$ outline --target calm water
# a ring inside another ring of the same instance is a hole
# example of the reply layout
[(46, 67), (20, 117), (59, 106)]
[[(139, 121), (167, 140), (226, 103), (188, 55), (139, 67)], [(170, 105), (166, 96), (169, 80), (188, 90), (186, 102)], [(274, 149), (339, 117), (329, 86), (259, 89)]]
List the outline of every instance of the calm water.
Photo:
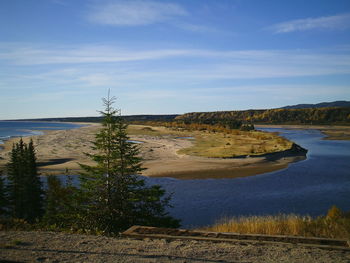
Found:
[(36, 135), (43, 134), (39, 131), (48, 130), (64, 130), (76, 128), (83, 126), (81, 125), (68, 123), (50, 122), (39, 122), (11, 121), (0, 121), (0, 144), (2, 144), (4, 140), (6, 140), (12, 137), (16, 137)]
[(322, 140), (323, 136), (318, 130), (263, 129), (269, 131), (280, 132), (284, 136), (309, 150), (306, 160), (292, 164), (288, 168), (279, 171), (255, 176), (233, 179), (180, 180), (169, 178), (145, 178), (149, 184), (160, 184), (169, 192), (173, 193), (171, 214), (176, 217), (182, 219), (182, 227), (191, 227), (211, 224), (223, 216), (256, 215), (286, 213), (306, 214), (314, 216), (324, 214), (333, 204), (345, 210), (350, 210), (350, 141), (330, 141)]
[(211, 224), (223, 216), (256, 215), (286, 213), (308, 214), (313, 216), (324, 214), (333, 204), (345, 210), (350, 210), (350, 141), (330, 141), (322, 140), (323, 136), (319, 131), (309, 130), (263, 129), (269, 131), (278, 131), (282, 135), (309, 150), (307, 160), (292, 164), (286, 169), (270, 173), (249, 177), (233, 179), (180, 180), (168, 178), (152, 178), (147, 180), (151, 183), (161, 184), (168, 192), (174, 192), (172, 202), (174, 207), (171, 211), (172, 215), (182, 219), (183, 227), (200, 226)]

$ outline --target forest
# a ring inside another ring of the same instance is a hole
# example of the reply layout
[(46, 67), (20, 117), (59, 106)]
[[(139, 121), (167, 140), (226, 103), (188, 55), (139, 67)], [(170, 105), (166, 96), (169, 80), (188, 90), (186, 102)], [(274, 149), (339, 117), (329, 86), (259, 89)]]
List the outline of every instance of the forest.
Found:
[(188, 123), (206, 123), (215, 124), (225, 122), (231, 120), (237, 123), (241, 122), (243, 123), (266, 124), (308, 124), (312, 125), (315, 124), (350, 125), (350, 107), (328, 107), (324, 108), (291, 109), (279, 109), (257, 110), (231, 111), (203, 112), (199, 112), (187, 113), (176, 117), (174, 121)]
[[(161, 115), (134, 115), (122, 116), (123, 119), (129, 123), (134, 124), (148, 124), (153, 123), (154, 125), (172, 122), (179, 124), (192, 124), (192, 123), (208, 125), (217, 125), (232, 129), (240, 128), (242, 125), (259, 124), (292, 124), (325, 125), (350, 125), (350, 107), (323, 107), (319, 108), (285, 108), (271, 109), (253, 110), (231, 111), (199, 112), (193, 112), (180, 115), (175, 114)], [(65, 117), (63, 118), (49, 118), (35, 119), (35, 121), (51, 121), (72, 122), (101, 122), (102, 118), (100, 117)], [(34, 121), (33, 119), (24, 119), (21, 121)]]

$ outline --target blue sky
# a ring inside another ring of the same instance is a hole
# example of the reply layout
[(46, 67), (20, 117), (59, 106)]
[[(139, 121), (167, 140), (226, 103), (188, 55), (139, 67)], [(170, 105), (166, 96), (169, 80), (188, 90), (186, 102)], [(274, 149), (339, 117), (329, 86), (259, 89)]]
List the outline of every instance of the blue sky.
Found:
[(0, 0), (0, 119), (78, 116), (96, 116), (101, 108), (101, 98), (107, 95), (108, 89), (117, 97), (117, 107), (122, 109), (122, 114), (166, 114), (187, 112), (271, 108), (300, 103), (314, 103), (337, 100), (350, 100), (350, 1), (346, 0), (274, 0), (161, 0), (155, 1), (137, 0)]

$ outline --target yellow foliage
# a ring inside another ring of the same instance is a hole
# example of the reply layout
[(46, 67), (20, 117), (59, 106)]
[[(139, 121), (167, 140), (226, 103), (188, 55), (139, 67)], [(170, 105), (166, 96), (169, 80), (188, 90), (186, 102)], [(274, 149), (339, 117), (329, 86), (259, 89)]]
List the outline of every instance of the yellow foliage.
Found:
[(278, 235), (306, 236), (311, 237), (340, 238), (350, 239), (350, 220), (349, 216), (345, 216), (343, 212), (337, 207), (334, 206), (328, 211), (327, 216), (314, 218), (307, 216), (300, 216), (292, 214), (288, 215), (262, 216), (238, 217), (234, 218), (224, 218), (212, 226), (202, 229), (207, 231), (224, 232), (231, 232), (245, 234), (255, 234)]

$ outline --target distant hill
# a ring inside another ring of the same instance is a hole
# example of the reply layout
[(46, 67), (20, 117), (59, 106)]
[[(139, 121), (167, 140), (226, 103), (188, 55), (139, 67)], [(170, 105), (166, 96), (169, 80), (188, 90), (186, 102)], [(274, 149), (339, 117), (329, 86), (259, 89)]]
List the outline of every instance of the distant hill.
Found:
[(187, 113), (176, 117), (175, 120), (189, 124), (194, 123), (212, 124), (236, 122), (259, 124), (329, 124), (350, 125), (350, 107), (328, 107), (326, 108), (316, 108), (294, 109), (279, 109), (257, 110), (231, 111), (209, 112), (199, 112)]
[(291, 105), (280, 108), (282, 109), (298, 109), (315, 108), (334, 107), (350, 107), (350, 101), (336, 101), (332, 102), (325, 102), (314, 104), (303, 104)]
[[(160, 115), (137, 115), (121, 116), (127, 121), (133, 123), (156, 122), (168, 122), (175, 121), (189, 123), (201, 123), (206, 124), (227, 123), (231, 124), (235, 122), (238, 124), (246, 123), (261, 124), (331, 124), (350, 125), (350, 101), (335, 101), (333, 102), (324, 102), (316, 104), (302, 104), (286, 106), (281, 108), (275, 109), (250, 110), (234, 111), (200, 112), (193, 112), (180, 115), (176, 114)], [(64, 117), (61, 118), (21, 119), (24, 121), (49, 121), (72, 122), (101, 122), (102, 117)]]
[[(131, 122), (155, 121), (171, 121), (175, 119), (178, 115), (176, 114), (172, 114), (174, 115), (134, 115), (122, 116), (126, 121)], [(102, 121), (102, 117), (58, 117), (56, 118), (47, 118), (29, 119), (25, 119), (15, 120), (18, 121), (47, 121), (68, 122), (100, 122)]]

